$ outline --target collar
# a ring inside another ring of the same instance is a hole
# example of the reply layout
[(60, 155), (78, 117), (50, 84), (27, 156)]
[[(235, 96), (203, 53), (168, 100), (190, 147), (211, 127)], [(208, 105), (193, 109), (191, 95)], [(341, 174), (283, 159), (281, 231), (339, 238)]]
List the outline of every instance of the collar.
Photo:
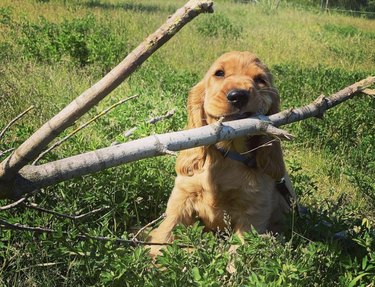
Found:
[(255, 157), (251, 158), (249, 158), (239, 153), (233, 151), (227, 150), (221, 147), (216, 147), (221, 154), (222, 154), (224, 158), (229, 158), (233, 160), (238, 161), (246, 165), (247, 167), (252, 168), (256, 168), (257, 166)]

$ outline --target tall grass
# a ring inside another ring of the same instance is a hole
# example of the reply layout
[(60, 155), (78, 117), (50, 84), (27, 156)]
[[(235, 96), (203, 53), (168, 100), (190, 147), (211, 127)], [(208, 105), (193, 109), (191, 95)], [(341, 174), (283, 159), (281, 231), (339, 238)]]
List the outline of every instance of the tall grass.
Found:
[[(323, 121), (314, 119), (288, 126), (288, 130), (297, 136), (296, 141), (284, 145), (288, 168), (301, 201), (311, 211), (303, 218), (291, 218), (290, 231), (275, 238), (248, 234), (245, 245), (240, 247), (234, 260), (238, 273), (230, 274), (226, 269), (230, 259), (229, 248), (237, 240), (229, 235), (202, 233), (202, 226), (179, 227), (176, 232), (180, 241), (196, 246), (191, 254), (176, 246), (168, 247), (155, 267), (144, 248), (131, 248), (110, 242), (102, 243), (92, 240), (81, 242), (74, 237), (78, 233), (86, 232), (91, 235), (131, 238), (132, 227), (141, 226), (159, 216), (164, 210), (174, 179), (174, 157), (169, 157), (144, 160), (44, 189), (31, 199), (39, 205), (65, 214), (84, 213), (102, 206), (110, 206), (107, 210), (89, 218), (74, 222), (20, 207), (0, 214), (5, 220), (36, 226), (45, 226), (70, 233), (70, 237), (0, 230), (0, 286), (187, 286), (364, 286), (374, 284), (375, 255), (373, 226), (375, 217), (374, 162), (374, 100), (364, 96), (329, 111)], [(186, 99), (188, 91), (201, 77), (215, 58), (228, 50), (249, 50), (257, 54), (270, 67), (281, 95), (283, 108), (298, 106), (311, 101), (322, 93), (328, 95), (374, 72), (375, 22), (366, 19), (308, 11), (282, 6), (275, 10), (266, 0), (256, 4), (217, 0), (215, 15), (202, 15), (191, 23), (157, 52), (124, 83), (106, 99), (75, 124), (77, 126), (119, 99), (138, 93), (140, 98), (119, 107), (46, 156), (47, 161), (152, 134), (184, 129), (186, 121)], [(0, 142), (0, 151), (17, 146), (43, 123), (103, 75), (179, 7), (183, 5), (185, 1), (93, 1), (19, 1), (3, 0), (0, 5), (0, 78), (0, 127), (33, 103), (36, 107), (34, 112), (21, 120)], [(146, 119), (161, 114), (176, 108), (176, 114), (170, 119), (154, 125), (146, 123)], [(347, 231), (347, 236), (335, 241), (335, 233)], [(123, 133), (136, 125), (137, 129), (129, 138)]]

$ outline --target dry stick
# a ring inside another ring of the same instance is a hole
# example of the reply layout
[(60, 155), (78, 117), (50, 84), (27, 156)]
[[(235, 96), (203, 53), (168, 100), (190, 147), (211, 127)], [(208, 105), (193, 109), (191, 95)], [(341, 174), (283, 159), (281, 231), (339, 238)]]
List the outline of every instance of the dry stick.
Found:
[[(153, 124), (155, 124), (160, 121), (171, 118), (174, 114), (175, 113), (175, 109), (168, 111), (166, 114), (161, 116), (157, 116), (146, 121), (146, 123)], [(124, 137), (128, 137), (132, 135), (137, 129), (137, 127), (134, 127), (128, 130), (123, 133)]]
[(25, 203), (21, 206), (39, 211), (39, 212), (48, 213), (54, 215), (58, 217), (67, 218), (73, 220), (78, 220), (102, 211), (105, 210), (109, 209), (109, 206), (105, 206), (100, 208), (95, 209), (86, 213), (77, 215), (70, 215), (61, 213), (51, 210), (41, 207), (34, 203), (26, 204)]
[(0, 139), (2, 138), (5, 133), (10, 127), (12, 125), (18, 120), (21, 118), (27, 113), (35, 107), (33, 105), (31, 106), (27, 109), (21, 113), (9, 122), (0, 133)]
[(2, 211), (10, 209), (15, 207), (19, 205), (27, 199), (27, 197), (23, 197), (18, 200), (10, 204), (3, 206), (0, 207), (0, 211)]
[(268, 121), (251, 118), (233, 121), (210, 125), (194, 129), (152, 136), (82, 154), (37, 166), (27, 166), (22, 169), (16, 179), (12, 192), (13, 197), (16, 198), (30, 190), (55, 184), (59, 182), (99, 171), (122, 164), (146, 158), (163, 155), (168, 151), (174, 151), (212, 144), (220, 141), (232, 139), (241, 136), (257, 134), (267, 134), (281, 138), (287, 139), (291, 136), (284, 131), (276, 128), (272, 125), (279, 126), (302, 120), (311, 117), (319, 117), (328, 109), (351, 98), (375, 82), (375, 77), (370, 77), (340, 91), (328, 98), (320, 98), (316, 101), (308, 105), (301, 108), (284, 111), (268, 117), (265, 117)]
[(174, 35), (186, 24), (202, 12), (213, 12), (213, 2), (210, 0), (190, 0), (185, 6), (179, 9), (158, 29), (128, 55), (125, 59), (94, 85), (88, 89), (40, 128), (29, 138), (11, 155), (0, 164), (0, 180), (4, 181), (0, 188), (4, 194), (9, 190), (9, 183), (4, 183), (12, 180), (18, 171), (28, 163), (34, 160), (50, 142), (60, 134), (64, 130), (75, 122), (79, 118), (117, 87), (151, 55)]
[(107, 108), (95, 116), (87, 122), (83, 124), (74, 130), (69, 134), (53, 144), (53, 145), (44, 151), (33, 161), (32, 165), (35, 165), (42, 157), (53, 149), (60, 145), (74, 135), (86, 127), (90, 124), (116, 107), (128, 101), (137, 97), (139, 95), (135, 95), (130, 97), (129, 98), (123, 99)]
[(148, 120), (147, 123), (154, 124), (160, 121), (171, 118), (175, 113), (175, 109), (173, 109), (169, 111), (164, 115), (160, 116), (158, 116)]
[(261, 148), (266, 147), (272, 146), (272, 143), (278, 141), (280, 142), (281, 140), (276, 138), (271, 140), (265, 143), (254, 148), (245, 152), (240, 153), (243, 155), (251, 153)]
[(4, 206), (0, 206), (0, 211), (9, 210), (7, 209), (15, 208), (17, 206), (21, 204), (37, 191), (38, 190), (34, 190), (31, 192), (27, 193), (27, 194), (16, 201), (10, 204)]
[(166, 214), (164, 213), (156, 219), (145, 225), (145, 226), (138, 230), (138, 232), (134, 235), (132, 239), (133, 241), (137, 241), (137, 237), (147, 228), (154, 224), (160, 220), (165, 218), (166, 216)]
[[(81, 240), (90, 240), (90, 239), (99, 241), (108, 242), (120, 243), (135, 247), (139, 245), (160, 245), (164, 246), (175, 245), (182, 248), (189, 248), (193, 246), (183, 244), (163, 243), (153, 242), (137, 241), (124, 239), (116, 237), (115, 238), (111, 238), (99, 236), (93, 236), (86, 234), (77, 234), (74, 238)], [(0, 227), (10, 230), (28, 231), (36, 233), (59, 234), (58, 230), (42, 227), (33, 227), (25, 225), (18, 223), (10, 223), (0, 218)], [(60, 233), (61, 234), (68, 237), (69, 233), (64, 231)]]
[(9, 149), (2, 151), (0, 151), (0, 157), (8, 153), (13, 151), (15, 148), (9, 148)]

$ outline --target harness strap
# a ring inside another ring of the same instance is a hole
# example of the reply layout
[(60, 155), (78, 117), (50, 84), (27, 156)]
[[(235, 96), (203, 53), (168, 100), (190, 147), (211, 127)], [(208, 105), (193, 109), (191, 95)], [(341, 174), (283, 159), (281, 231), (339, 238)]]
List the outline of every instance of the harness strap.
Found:
[[(296, 203), (294, 198), (286, 185), (286, 181), (285, 181), (284, 177), (279, 180), (280, 181), (275, 181), (276, 188), (280, 193), (291, 209), (299, 216), (299, 209), (297, 204)], [(256, 168), (257, 166), (256, 159), (254, 156), (253, 158), (249, 158), (239, 153), (221, 148), (222, 147), (217, 147), (218, 151), (222, 154), (224, 158), (228, 158), (233, 160), (238, 161), (244, 164), (250, 168)]]
[(277, 181), (275, 182), (276, 186), (276, 188), (280, 193), (291, 209), (295, 212), (298, 217), (299, 215), (299, 209), (298, 205), (295, 200), (295, 199), (290, 192), (287, 186), (286, 187), (286, 182), (284, 178), (284, 177)]
[(233, 160), (238, 161), (242, 163), (251, 168), (255, 168), (257, 166), (255, 157), (253, 158), (249, 158), (239, 153), (233, 151), (227, 150), (223, 149), (225, 148), (218, 147), (217, 148), (223, 156), (224, 158), (227, 157)]

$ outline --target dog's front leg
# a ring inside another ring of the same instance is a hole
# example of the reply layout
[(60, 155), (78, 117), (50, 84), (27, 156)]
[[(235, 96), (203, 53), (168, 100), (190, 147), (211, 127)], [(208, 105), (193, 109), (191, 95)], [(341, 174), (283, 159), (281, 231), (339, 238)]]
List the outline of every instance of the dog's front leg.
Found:
[[(179, 224), (189, 225), (193, 223), (193, 207), (191, 199), (188, 193), (183, 190), (176, 185), (173, 190), (171, 195), (168, 201), (166, 212), (166, 217), (159, 227), (151, 232), (148, 240), (152, 243), (170, 243), (173, 239), (172, 231), (175, 226)], [(150, 252), (151, 256), (156, 257), (160, 252), (162, 245), (152, 245)]]
[[(154, 229), (150, 234), (148, 240), (152, 243), (168, 243), (172, 241), (172, 231), (175, 226), (179, 223), (179, 218), (175, 216), (166, 214), (166, 218), (164, 220), (157, 229)], [(151, 256), (155, 258), (156, 256), (160, 254), (160, 250), (162, 247), (162, 245), (151, 245), (150, 254)]]

